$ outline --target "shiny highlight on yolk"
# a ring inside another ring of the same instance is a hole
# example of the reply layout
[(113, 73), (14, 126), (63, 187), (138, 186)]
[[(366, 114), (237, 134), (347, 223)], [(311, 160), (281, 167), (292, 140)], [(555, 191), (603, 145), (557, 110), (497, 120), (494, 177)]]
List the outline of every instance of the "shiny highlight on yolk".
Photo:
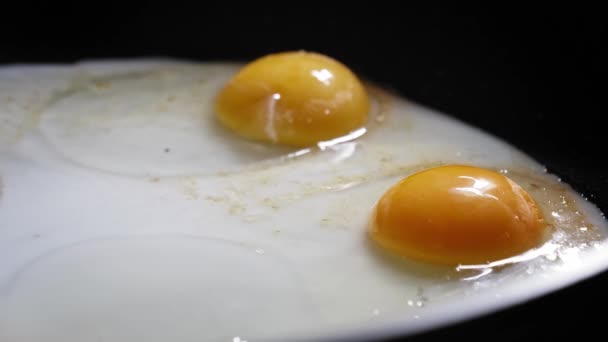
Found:
[(502, 174), (478, 167), (452, 165), (428, 169), (414, 174), (402, 180), (387, 191), (381, 198), (375, 207), (369, 232), (373, 240), (386, 249), (398, 255), (426, 262), (449, 265), (470, 264), (479, 264), (503, 259), (520, 254), (538, 245), (542, 240), (545, 226), (541, 211), (536, 203), (524, 189)]
[(279, 53), (266, 56), (249, 63), (232, 78), (217, 96), (215, 106), (217, 118), (223, 124), (241, 136), (261, 141), (296, 146), (309, 146), (321, 141), (330, 140), (347, 134), (363, 126), (367, 119), (370, 108), (370, 101), (365, 89), (354, 73), (341, 63), (331, 58), (320, 54), (300, 51)]

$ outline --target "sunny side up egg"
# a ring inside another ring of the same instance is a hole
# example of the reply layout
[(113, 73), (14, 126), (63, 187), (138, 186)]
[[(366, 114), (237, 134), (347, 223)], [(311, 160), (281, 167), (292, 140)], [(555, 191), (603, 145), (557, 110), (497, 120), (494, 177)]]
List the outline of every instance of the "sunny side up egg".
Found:
[(546, 228), (546, 223), (538, 206), (528, 193), (515, 183), (500, 173), (477, 167), (452, 165), (428, 169), (409, 176), (389, 190), (380, 200), (373, 214), (371, 233), (374, 239), (381, 245), (397, 253), (419, 260), (454, 265), (481, 264), (512, 257), (539, 246)]
[[(481, 168), (461, 166), (445, 166), (431, 169), (410, 176), (395, 186), (382, 197), (375, 210), (370, 235), (382, 246), (398, 254), (424, 261), (453, 265), (486, 263), (514, 256), (539, 245), (546, 225), (538, 206), (526, 191), (504, 175)], [(346, 66), (326, 56), (300, 51), (276, 54), (263, 57), (245, 66), (221, 91), (215, 101), (217, 118), (226, 126), (240, 135), (267, 142), (308, 147), (321, 142), (346, 136), (363, 127), (369, 115), (369, 99), (365, 89), (358, 79)]]
[(449, 319), (449, 311), (460, 315), (520, 299), (562, 283), (567, 276), (605, 259), (607, 224), (599, 210), (533, 160), (499, 139), (364, 82), (343, 64), (320, 54), (296, 52), (266, 56), (245, 65), (170, 61), (87, 62), (71, 66), (0, 68), (0, 228), (0, 340), (10, 342), (107, 340), (118, 341), (222, 341), (303, 338), (362, 333), (396, 323), (402, 333)]

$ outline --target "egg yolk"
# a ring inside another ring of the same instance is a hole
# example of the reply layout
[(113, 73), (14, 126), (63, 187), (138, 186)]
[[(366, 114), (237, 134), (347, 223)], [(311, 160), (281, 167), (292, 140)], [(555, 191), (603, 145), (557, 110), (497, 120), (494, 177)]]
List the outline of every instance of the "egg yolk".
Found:
[(331, 58), (320, 54), (307, 52), (284, 52), (263, 57), (248, 64), (233, 77), (217, 96), (215, 106), (217, 118), (223, 124), (241, 136), (261, 141), (296, 146), (308, 146), (345, 135), (363, 126), (370, 110), (370, 101), (365, 89), (354, 73), (341, 63)]
[(542, 240), (545, 226), (541, 211), (530, 195), (517, 184), (502, 174), (481, 168), (466, 166), (453, 165), (433, 168), (416, 173), (402, 180), (387, 191), (378, 202), (374, 210), (370, 227), (370, 235), (379, 245), (396, 254), (421, 261), (449, 265), (486, 263), (517, 255), (538, 245)]

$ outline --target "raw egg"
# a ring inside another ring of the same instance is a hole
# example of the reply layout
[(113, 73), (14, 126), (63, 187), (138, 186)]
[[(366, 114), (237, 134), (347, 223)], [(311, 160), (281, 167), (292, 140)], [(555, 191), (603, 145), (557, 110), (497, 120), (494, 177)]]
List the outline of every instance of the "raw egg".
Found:
[(383, 195), (375, 209), (370, 231), (372, 238), (381, 245), (398, 254), (425, 261), (453, 265), (486, 263), (517, 255), (539, 245), (546, 227), (540, 209), (532, 197), (517, 184), (502, 174), (482, 168), (467, 166), (451, 165), (433, 168), (413, 174), (399, 182)]
[(306, 146), (345, 135), (363, 126), (367, 119), (370, 108), (370, 101), (365, 88), (355, 74), (341, 63), (327, 56), (316, 53), (300, 51), (280, 53), (265, 56), (248, 64), (233, 77), (221, 91), (215, 101), (215, 109), (220, 122), (238, 135), (266, 142), (297, 146)]

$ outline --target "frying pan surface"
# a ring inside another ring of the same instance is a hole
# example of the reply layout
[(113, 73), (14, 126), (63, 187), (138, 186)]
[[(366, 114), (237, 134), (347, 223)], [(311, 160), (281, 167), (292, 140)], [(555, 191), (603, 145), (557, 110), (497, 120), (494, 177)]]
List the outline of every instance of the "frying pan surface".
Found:
[[(604, 126), (608, 36), (606, 21), (597, 9), (558, 8), (537, 10), (526, 8), (481, 11), (447, 8), (422, 9), (415, 6), (351, 4), (336, 7), (284, 5), (291, 8), (273, 7), (246, 9), (232, 2), (224, 4), (203, 3), (191, 7), (166, 1), (133, 4), (59, 5), (52, 3), (33, 8), (8, 9), (11, 19), (0, 23), (1, 35), (0, 64), (70, 62), (83, 59), (164, 56), (197, 60), (249, 60), (271, 52), (295, 49), (304, 49), (325, 53), (345, 62), (363, 76), (395, 91), (405, 97), (459, 118), (502, 138), (534, 157), (606, 212), (608, 208), (608, 169), (606, 165), (606, 131)], [(593, 314), (607, 302), (608, 273), (604, 272), (565, 289), (493, 314), (408, 338), (395, 337), (390, 341), (429, 340), (453, 338), (508, 340), (594, 336), (596, 332), (602, 333), (605, 318)]]

